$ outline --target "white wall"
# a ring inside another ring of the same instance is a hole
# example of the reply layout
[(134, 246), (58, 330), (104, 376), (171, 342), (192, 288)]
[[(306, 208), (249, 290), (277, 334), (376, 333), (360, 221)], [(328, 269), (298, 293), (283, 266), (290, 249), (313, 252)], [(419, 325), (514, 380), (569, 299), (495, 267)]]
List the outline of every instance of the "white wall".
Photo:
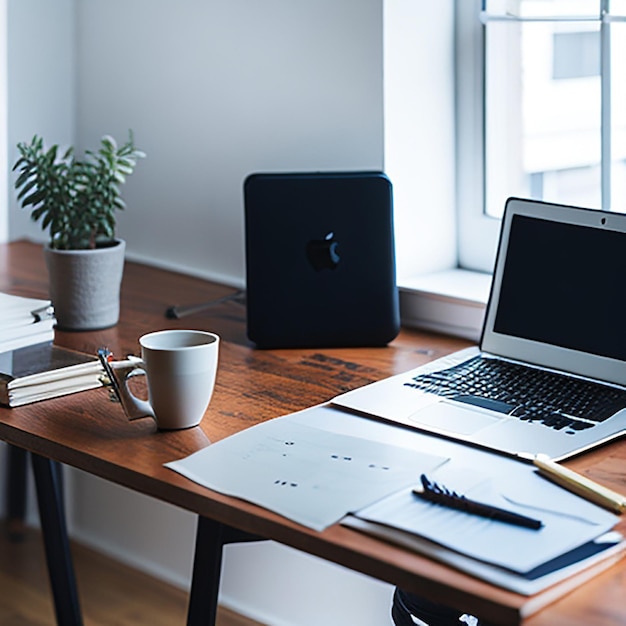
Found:
[(8, 47), (7, 40), (7, 0), (0, 0), (0, 242), (6, 242), (8, 239), (8, 178), (7, 107), (7, 51)]
[[(47, 142), (70, 146), (75, 140), (76, 100), (75, 77), (76, 59), (75, 36), (75, 0), (8, 0), (8, 34), (7, 38), (8, 82), (8, 144), (9, 164), (11, 168), (17, 157), (16, 143), (29, 140), (36, 133), (44, 137)], [(30, 214), (18, 207), (14, 193), (9, 193), (9, 239), (27, 236), (37, 240), (43, 236), (39, 226), (30, 221)], [(12, 175), (9, 182), (12, 186), (14, 179)]]
[[(244, 282), (242, 182), (254, 170), (383, 169), (384, 133), (383, 70), (383, 0), (122, 0), (10, 0), (9, 146), (38, 132), (51, 142), (76, 142), (79, 148), (92, 147), (102, 134), (111, 133), (121, 141), (132, 127), (138, 144), (148, 154), (124, 189), (128, 210), (120, 215), (118, 234), (127, 240), (129, 257), (237, 284)], [(270, 625), (388, 625), (392, 587), (272, 543), (227, 547), (221, 601)], [(434, 15), (430, 1), (390, 0), (390, 4), (408, 11), (420, 35), (413, 41), (408, 32), (397, 44), (419, 41), (430, 61), (420, 64), (417, 76), (407, 64), (393, 78), (398, 89), (406, 79), (423, 88), (406, 100), (423, 112), (423, 125), (404, 137), (400, 120), (409, 113), (408, 107), (390, 108), (394, 115), (393, 135), (417, 154), (424, 172), (396, 167), (403, 191), (411, 186), (419, 201), (408, 201), (415, 216), (402, 221), (401, 255), (407, 259), (417, 240), (422, 264), (448, 264), (453, 243), (433, 247), (434, 229), (450, 232), (451, 205), (446, 204), (453, 180), (451, 76), (448, 65), (452, 50), (450, 23), (437, 31), (435, 16), (445, 20), (453, 1), (437, 3), (442, 14)], [(189, 583), (195, 524), (193, 515), (75, 471), (68, 476), (71, 530), (75, 537), (183, 587)], [(10, 238), (43, 236), (14, 205), (10, 213)], [(401, 12), (386, 13), (387, 24), (403, 18)], [(402, 59), (402, 45), (390, 59)]]
[(454, 0), (431, 2), (424, 0), (384, 0), (384, 37), (385, 169), (394, 185), (396, 256), (399, 285), (405, 285), (408, 278), (421, 274), (457, 266), (456, 254), (454, 81)]
[(308, 0), (300, 3), (287, 0), (234, 0), (224, 1), (188, 0), (94, 0), (78, 3), (78, 137), (81, 144), (91, 145), (106, 131), (123, 138), (128, 127), (133, 127), (138, 144), (149, 154), (125, 189), (129, 210), (120, 217), (120, 234), (128, 240), (129, 254), (241, 285), (244, 272), (242, 184), (246, 175), (257, 170), (295, 170), (383, 168), (382, 66), (381, 0)]

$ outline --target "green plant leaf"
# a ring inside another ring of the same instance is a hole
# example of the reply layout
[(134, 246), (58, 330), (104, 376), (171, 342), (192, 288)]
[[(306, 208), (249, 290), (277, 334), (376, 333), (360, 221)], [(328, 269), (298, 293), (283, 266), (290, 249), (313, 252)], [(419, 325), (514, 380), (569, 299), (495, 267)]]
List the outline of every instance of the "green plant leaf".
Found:
[(28, 163), (28, 161), (23, 156), (19, 158), (18, 159), (12, 169), (12, 171), (16, 171), (21, 166)]
[(32, 206), (36, 205), (42, 201), (45, 197), (45, 191), (40, 189), (35, 192), (22, 200), (22, 207), (25, 208), (32, 205)]
[(22, 201), (22, 205), (24, 206), (23, 198), (34, 188), (36, 187), (37, 182), (36, 180), (32, 180), (25, 185), (24, 186), (20, 192), (17, 197), (18, 201)]

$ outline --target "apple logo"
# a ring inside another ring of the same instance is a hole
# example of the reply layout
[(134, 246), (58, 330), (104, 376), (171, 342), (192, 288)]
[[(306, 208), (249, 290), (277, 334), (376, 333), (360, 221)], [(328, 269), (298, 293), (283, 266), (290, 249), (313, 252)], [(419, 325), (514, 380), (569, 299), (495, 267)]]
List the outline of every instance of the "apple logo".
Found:
[(325, 269), (336, 269), (340, 261), (340, 256), (338, 251), (339, 245), (335, 239), (333, 232), (329, 232), (322, 240), (312, 240), (307, 243), (306, 248), (306, 254), (309, 261), (313, 268), (317, 271), (321, 271)]

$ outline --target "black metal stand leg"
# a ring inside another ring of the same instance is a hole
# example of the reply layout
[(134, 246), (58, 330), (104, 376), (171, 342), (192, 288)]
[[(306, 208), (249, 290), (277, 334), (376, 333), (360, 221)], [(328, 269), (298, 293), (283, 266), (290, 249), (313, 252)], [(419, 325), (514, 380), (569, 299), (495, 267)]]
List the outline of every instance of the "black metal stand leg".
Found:
[(216, 618), (221, 570), (223, 549), (224, 545), (231, 543), (255, 541), (263, 540), (263, 538), (238, 530), (218, 522), (199, 516), (196, 537), (196, 542), (193, 571), (187, 622), (187, 626), (214, 626)]
[(10, 541), (21, 541), (24, 537), (24, 523), (26, 511), (27, 489), (27, 457), (28, 453), (24, 450), (12, 445), (8, 445), (7, 454), (7, 466), (6, 481), (7, 493), (7, 518), (8, 520), (7, 529)]
[(61, 468), (58, 463), (35, 454), (31, 454), (40, 517), (49, 575), (55, 606), (56, 618), (58, 626), (83, 626), (72, 559), (69, 546), (63, 503)]

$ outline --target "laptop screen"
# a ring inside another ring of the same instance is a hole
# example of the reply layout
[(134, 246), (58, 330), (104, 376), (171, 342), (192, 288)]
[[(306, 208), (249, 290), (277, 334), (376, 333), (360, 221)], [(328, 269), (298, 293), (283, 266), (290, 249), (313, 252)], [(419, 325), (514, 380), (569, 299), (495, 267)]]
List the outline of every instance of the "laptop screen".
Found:
[(515, 198), (510, 198), (505, 208), (491, 294), (486, 314), (481, 345), (483, 351), (513, 359), (626, 385), (626, 215)]
[(494, 327), (495, 332), (626, 361), (626, 285), (624, 279), (626, 272), (626, 234), (609, 230), (515, 215), (512, 220), (506, 257)]

